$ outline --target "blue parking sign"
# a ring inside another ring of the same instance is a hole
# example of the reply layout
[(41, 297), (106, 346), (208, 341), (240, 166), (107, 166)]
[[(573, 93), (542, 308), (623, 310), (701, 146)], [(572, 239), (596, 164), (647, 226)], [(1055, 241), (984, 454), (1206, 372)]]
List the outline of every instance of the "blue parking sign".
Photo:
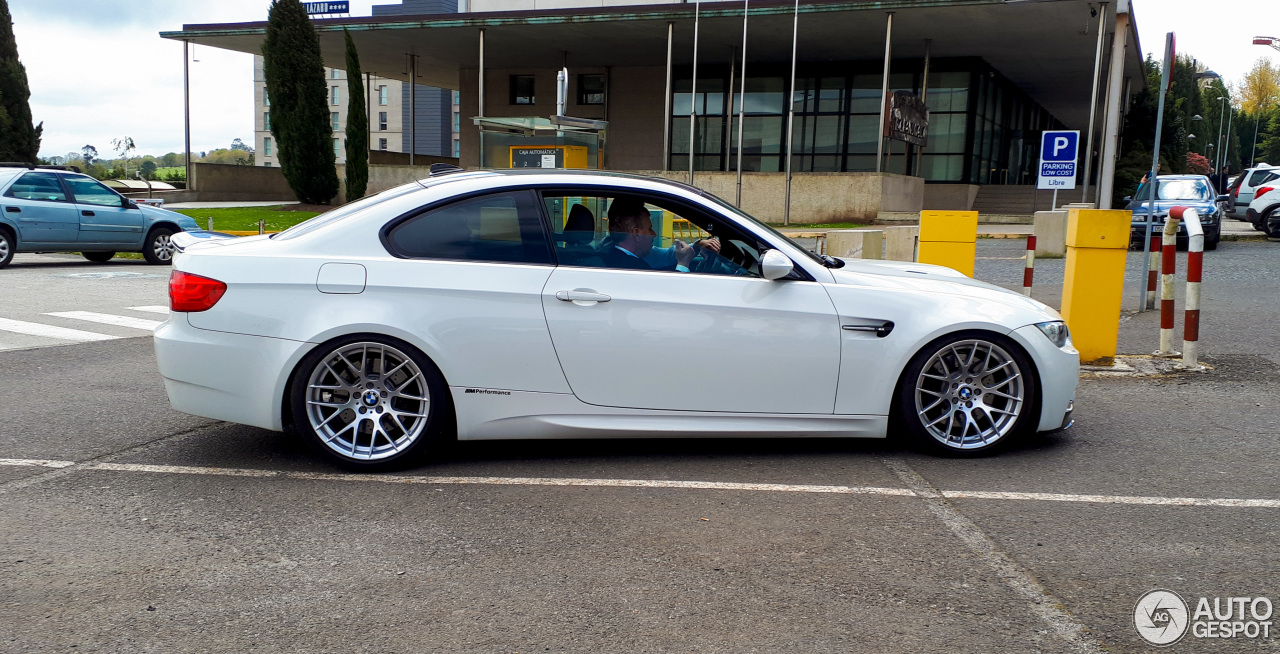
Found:
[(1075, 189), (1075, 183), (1079, 135), (1079, 131), (1046, 131), (1042, 133), (1041, 153), (1037, 189)]

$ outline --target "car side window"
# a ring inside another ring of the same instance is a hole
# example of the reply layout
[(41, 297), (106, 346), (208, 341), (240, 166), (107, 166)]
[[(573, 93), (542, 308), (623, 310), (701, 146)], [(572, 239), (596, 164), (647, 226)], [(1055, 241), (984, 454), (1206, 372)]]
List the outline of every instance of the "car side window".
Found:
[[(542, 195), (546, 210), (551, 219), (553, 243), (559, 265), (602, 268), (615, 268), (755, 277), (759, 277), (760, 244), (753, 238), (744, 236), (725, 219), (661, 196), (641, 194), (604, 192), (584, 189), (581, 193), (570, 190), (545, 191)], [(627, 227), (638, 233), (627, 236)]]
[(67, 201), (67, 197), (58, 180), (57, 175), (50, 173), (43, 173), (33, 172), (24, 174), (13, 183), (5, 194), (6, 196), (20, 199), (46, 201)]
[(68, 176), (64, 178), (71, 190), (77, 203), (101, 206), (121, 206), (121, 196), (95, 180), (88, 178)]
[(551, 264), (553, 260), (539, 212), (530, 191), (516, 191), (463, 199), (425, 212), (399, 223), (387, 233), (387, 244), (392, 253), (400, 257), (515, 263)]

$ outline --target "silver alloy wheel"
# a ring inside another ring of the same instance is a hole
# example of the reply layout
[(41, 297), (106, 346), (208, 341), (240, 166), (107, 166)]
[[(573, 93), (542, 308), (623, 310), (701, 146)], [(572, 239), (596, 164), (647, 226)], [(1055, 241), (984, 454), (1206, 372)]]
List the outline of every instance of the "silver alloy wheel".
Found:
[(930, 358), (923, 368), (915, 385), (915, 407), (918, 419), (932, 437), (948, 448), (966, 450), (988, 446), (1006, 436), (1014, 427), (1026, 404), (1026, 386), (1023, 379), (1023, 372), (1008, 352), (991, 342), (978, 339), (969, 339), (948, 344)]
[(10, 248), (9, 239), (0, 236), (0, 263), (6, 260), (10, 253)]
[(175, 249), (171, 241), (171, 234), (164, 233), (157, 236), (154, 240), (153, 247), (153, 251), (157, 259), (164, 261), (170, 261), (174, 255)]
[(407, 450), (423, 435), (430, 409), (430, 394), (424, 373), (408, 355), (393, 347), (379, 342), (359, 342), (340, 346), (326, 355), (311, 372), (306, 393), (306, 415), (314, 432), (329, 449), (343, 458), (366, 461), (386, 459)]

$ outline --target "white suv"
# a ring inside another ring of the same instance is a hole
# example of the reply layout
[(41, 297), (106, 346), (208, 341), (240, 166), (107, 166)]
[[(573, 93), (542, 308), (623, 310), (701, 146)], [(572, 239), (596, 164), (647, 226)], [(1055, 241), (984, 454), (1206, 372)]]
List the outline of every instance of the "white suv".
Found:
[[(1228, 203), (1228, 217), (1240, 220), (1247, 220), (1247, 210), (1254, 198), (1256, 189), (1261, 185), (1280, 176), (1280, 167), (1273, 166), (1263, 163), (1244, 171), (1228, 191), (1232, 201)], [(1255, 227), (1259, 226), (1255, 222)]]
[(1248, 207), (1246, 214), (1248, 219), (1259, 229), (1263, 231), (1270, 237), (1280, 237), (1280, 174), (1278, 174), (1258, 188), (1254, 198)]

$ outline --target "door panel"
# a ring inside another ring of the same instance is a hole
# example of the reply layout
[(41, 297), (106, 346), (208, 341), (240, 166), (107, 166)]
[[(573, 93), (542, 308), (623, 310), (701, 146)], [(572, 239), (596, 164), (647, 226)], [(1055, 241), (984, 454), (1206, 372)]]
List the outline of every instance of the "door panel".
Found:
[(840, 355), (840, 324), (826, 291), (817, 282), (769, 281), (760, 278), (614, 269), (559, 267), (551, 275), (541, 297), (558, 358), (574, 394), (585, 402), (604, 406), (698, 411), (833, 414)]
[(75, 205), (70, 202), (55, 173), (25, 173), (13, 183), (0, 201), (3, 206), (4, 215), (18, 226), (20, 243), (76, 243), (79, 227), (79, 221)]
[(86, 177), (66, 176), (64, 180), (72, 192), (79, 214), (80, 228), (79, 241), (83, 243), (140, 244), (144, 234), (145, 219), (140, 209), (122, 207), (122, 197), (91, 178)]

